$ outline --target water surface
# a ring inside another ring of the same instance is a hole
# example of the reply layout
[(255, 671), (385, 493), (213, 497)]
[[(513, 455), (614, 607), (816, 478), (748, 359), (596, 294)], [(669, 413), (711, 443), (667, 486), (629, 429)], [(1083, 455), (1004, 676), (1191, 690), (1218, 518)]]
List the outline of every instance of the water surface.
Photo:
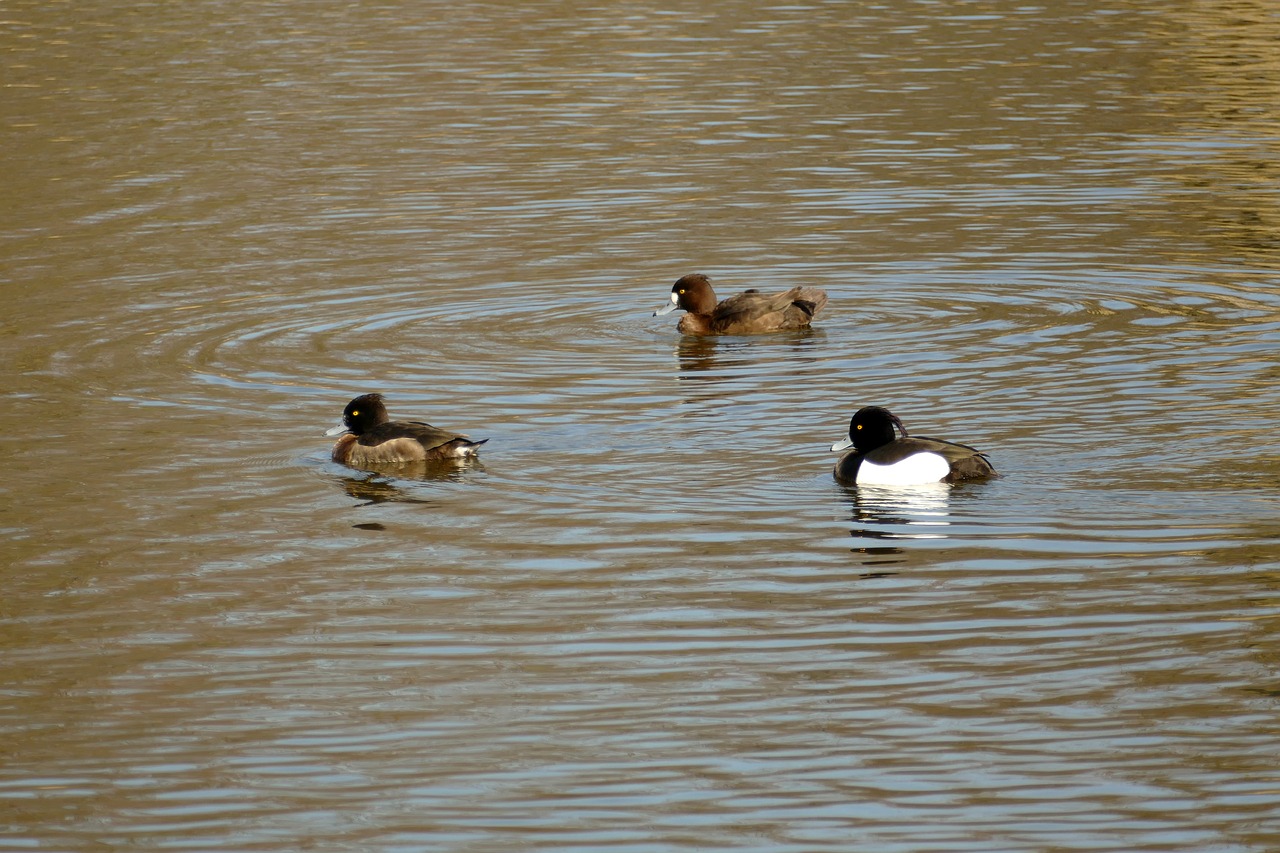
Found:
[[(171, 7), (11, 3), (0, 29), (7, 178), (0, 213), (4, 292), (4, 593), (0, 598), (0, 845), (6, 849), (431, 850), (1273, 850), (1280, 841), (1276, 662), (1280, 659), (1280, 459), (1272, 450), (1280, 384), (1278, 18), (1266, 3), (743, 3), (182, 4)], [(830, 445), (862, 404), (888, 405), (915, 431), (981, 446), (1005, 477), (950, 489), (848, 490), (832, 482)], [(380, 390), (393, 412), (488, 438), (480, 464), (449, 472), (360, 473), (330, 463), (323, 433), (352, 396)], [(673, 316), (651, 318), (677, 276), (696, 270), (722, 288), (823, 286), (832, 299), (810, 333), (682, 341)]]

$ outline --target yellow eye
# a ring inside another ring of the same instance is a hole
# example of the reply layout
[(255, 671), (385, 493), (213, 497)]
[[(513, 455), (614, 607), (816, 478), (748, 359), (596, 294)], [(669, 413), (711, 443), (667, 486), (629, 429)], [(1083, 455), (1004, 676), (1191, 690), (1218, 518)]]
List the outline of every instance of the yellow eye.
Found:
[(360, 414), (359, 410), (352, 410), (351, 415), (353, 416), (357, 416)]
[(686, 293), (686, 290), (682, 288), (678, 292), (679, 295), (682, 295)]
[(860, 430), (864, 427), (860, 424), (858, 425), (856, 425), (856, 429), (859, 430)]

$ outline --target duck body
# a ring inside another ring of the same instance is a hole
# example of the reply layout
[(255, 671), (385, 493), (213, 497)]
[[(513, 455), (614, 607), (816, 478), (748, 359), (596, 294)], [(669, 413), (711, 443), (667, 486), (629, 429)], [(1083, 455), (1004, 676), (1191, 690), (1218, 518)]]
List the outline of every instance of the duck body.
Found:
[[(851, 418), (849, 438), (832, 445), (833, 451), (855, 448), (839, 458), (832, 473), (836, 480), (847, 485), (875, 485), (898, 486), (961, 482), (999, 476), (985, 455), (968, 445), (922, 436), (909, 436), (901, 421), (883, 407), (864, 407)], [(895, 427), (903, 433), (901, 437), (895, 436)]]
[(342, 423), (327, 432), (331, 435), (345, 432), (333, 447), (331, 457), (335, 462), (354, 467), (362, 467), (413, 462), (440, 462), (461, 460), (478, 456), (477, 448), (488, 440), (473, 441), (463, 435), (440, 429), (424, 422), (390, 420), (381, 394), (366, 394), (352, 400), (344, 409)]
[(813, 318), (827, 303), (827, 294), (818, 288), (798, 287), (772, 294), (765, 294), (753, 289), (718, 302), (707, 276), (695, 273), (684, 276), (675, 282), (671, 290), (670, 302), (653, 313), (656, 317), (680, 308), (687, 312), (676, 327), (682, 333), (692, 335), (742, 335), (802, 329), (809, 327)]

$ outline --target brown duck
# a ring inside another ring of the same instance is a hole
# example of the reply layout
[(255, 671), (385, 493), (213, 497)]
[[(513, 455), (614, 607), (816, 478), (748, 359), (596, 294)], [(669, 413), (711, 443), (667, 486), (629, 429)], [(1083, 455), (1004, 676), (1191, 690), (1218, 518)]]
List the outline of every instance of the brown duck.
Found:
[(695, 273), (683, 276), (672, 287), (669, 303), (653, 313), (656, 317), (680, 308), (687, 312), (676, 327), (681, 333), (692, 335), (706, 335), (719, 334), (742, 335), (801, 329), (809, 326), (813, 318), (827, 303), (825, 291), (810, 287), (797, 287), (770, 295), (752, 289), (718, 302), (707, 276)]
[(477, 448), (488, 440), (472, 441), (465, 436), (443, 430), (422, 422), (390, 421), (382, 394), (364, 394), (350, 401), (344, 409), (342, 423), (325, 433), (332, 436), (345, 431), (333, 448), (332, 459), (336, 462), (355, 467), (412, 462), (439, 462), (477, 457)]

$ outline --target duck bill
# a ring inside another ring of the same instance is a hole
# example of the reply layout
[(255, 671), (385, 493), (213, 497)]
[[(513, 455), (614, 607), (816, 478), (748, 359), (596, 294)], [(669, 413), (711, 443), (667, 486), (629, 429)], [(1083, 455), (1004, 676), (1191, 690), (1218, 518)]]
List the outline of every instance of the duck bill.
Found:
[(348, 431), (347, 427), (344, 423), (340, 423), (325, 431), (325, 436), (334, 436)]
[(659, 316), (667, 314), (675, 310), (678, 306), (678, 297), (673, 291), (669, 302), (653, 312), (653, 316)]
[(830, 450), (836, 452), (844, 450), (853, 446), (853, 440), (847, 437), (832, 444)]

